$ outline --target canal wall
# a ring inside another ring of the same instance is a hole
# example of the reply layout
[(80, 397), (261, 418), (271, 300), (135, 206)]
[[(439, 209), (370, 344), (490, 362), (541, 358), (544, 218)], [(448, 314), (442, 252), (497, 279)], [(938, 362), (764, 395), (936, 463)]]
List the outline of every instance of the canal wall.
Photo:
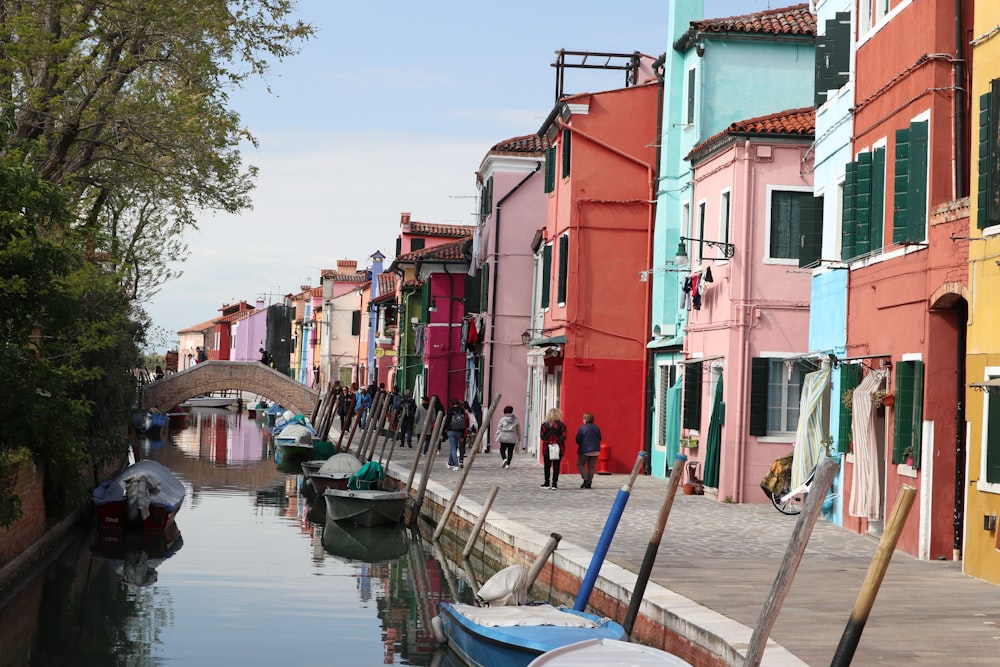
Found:
[[(743, 665), (748, 636), (748, 627), (651, 581), (647, 585), (631, 637), (634, 641), (670, 652), (686, 660), (696, 667), (723, 667)], [(516, 563), (529, 569), (551, 536), (491, 510), (477, 539), (474, 554), (491, 572)], [(540, 574), (531, 593), (533, 597), (572, 607), (594, 552), (562, 540)], [(635, 574), (607, 560), (603, 564), (588, 603), (589, 610), (619, 621), (625, 618), (637, 578)], [(462, 549), (483, 511), (483, 505), (460, 495), (445, 525), (442, 539), (455, 546), (459, 562)], [(427, 484), (420, 511), (422, 520), (436, 527), (450, 501), (454, 490), (431, 480)], [(770, 640), (762, 663), (763, 667), (803, 667), (806, 663)], [(558, 508), (548, 506), (538, 508), (538, 515), (552, 521), (554, 526), (568, 518)], [(390, 464), (386, 475), (399, 486), (405, 484), (410, 472)]]

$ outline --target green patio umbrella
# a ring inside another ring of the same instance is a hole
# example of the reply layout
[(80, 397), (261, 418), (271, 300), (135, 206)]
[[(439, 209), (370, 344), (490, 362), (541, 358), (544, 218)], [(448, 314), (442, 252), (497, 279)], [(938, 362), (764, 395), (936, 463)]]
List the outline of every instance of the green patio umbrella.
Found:
[(725, 405), (723, 401), (723, 377), (720, 373), (716, 386), (706, 442), (706, 450), (703, 465), (703, 482), (706, 487), (718, 488), (721, 445), (721, 430), (725, 420)]

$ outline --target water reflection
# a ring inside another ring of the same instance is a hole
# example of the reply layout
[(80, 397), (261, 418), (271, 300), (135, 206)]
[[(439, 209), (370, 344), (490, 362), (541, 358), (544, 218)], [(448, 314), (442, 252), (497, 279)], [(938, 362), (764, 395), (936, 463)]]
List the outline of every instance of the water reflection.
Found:
[(267, 430), (251, 418), (216, 409), (194, 409), (184, 428), (172, 428), (164, 441), (137, 443), (144, 454), (170, 468), (189, 489), (176, 523), (184, 533), (126, 541), (84, 530), (43, 572), (0, 601), (0, 665), (101, 664), (219, 664), (272, 665), (289, 661), (357, 665), (458, 665), (454, 657), (437, 646), (429, 625), (439, 600), (471, 601), (471, 589), (418, 534), (401, 527), (380, 531), (326, 524), (324, 502), (309, 503), (303, 495), (301, 471), (281, 473), (268, 446)]

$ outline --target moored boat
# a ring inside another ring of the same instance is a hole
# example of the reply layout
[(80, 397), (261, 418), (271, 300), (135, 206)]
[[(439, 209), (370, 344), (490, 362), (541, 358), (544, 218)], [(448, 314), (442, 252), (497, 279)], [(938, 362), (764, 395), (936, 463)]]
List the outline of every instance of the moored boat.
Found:
[(481, 607), (466, 604), (442, 602), (438, 606), (439, 616), (435, 618), (450, 648), (472, 667), (492, 667), (499, 664), (508, 667), (526, 667), (543, 654), (568, 645), (595, 639), (623, 640), (626, 635), (623, 627), (608, 618), (548, 604)]
[(389, 491), (377, 489), (340, 489), (330, 488), (324, 492), (327, 514), (327, 521), (339, 521), (352, 522), (362, 526), (378, 526), (399, 523), (404, 512), (408, 494), (403, 491)]
[(617, 665), (632, 667), (693, 667), (690, 663), (666, 651), (630, 642), (604, 638), (586, 640), (554, 649), (543, 654), (530, 663), (528, 667), (605, 667)]
[(327, 488), (347, 489), (349, 478), (362, 467), (361, 461), (351, 453), (338, 453), (324, 461), (320, 460), (305, 461), (301, 465), (304, 474), (310, 481), (317, 494), (323, 494)]
[(148, 530), (161, 530), (172, 521), (182, 505), (186, 492), (184, 485), (173, 474), (169, 469), (153, 460), (135, 462), (113, 478), (100, 484), (93, 490), (92, 497), (98, 517), (99, 528), (122, 528), (139, 525)]
[(206, 396), (192, 397), (185, 401), (181, 406), (210, 408), (213, 407), (228, 407), (237, 403), (239, 397), (231, 397), (204, 395)]

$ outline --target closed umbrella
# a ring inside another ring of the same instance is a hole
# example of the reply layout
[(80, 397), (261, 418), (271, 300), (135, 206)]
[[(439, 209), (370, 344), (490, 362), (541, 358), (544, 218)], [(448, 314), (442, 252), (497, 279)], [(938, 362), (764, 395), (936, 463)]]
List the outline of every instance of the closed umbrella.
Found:
[(703, 482), (706, 487), (718, 488), (721, 451), (721, 430), (725, 420), (725, 406), (723, 402), (723, 377), (720, 373), (716, 386), (706, 442), (706, 453), (703, 465), (704, 469)]
[(683, 390), (683, 381), (679, 380), (667, 390), (665, 404), (665, 431), (666, 461), (673, 461), (680, 452), (681, 409)]

